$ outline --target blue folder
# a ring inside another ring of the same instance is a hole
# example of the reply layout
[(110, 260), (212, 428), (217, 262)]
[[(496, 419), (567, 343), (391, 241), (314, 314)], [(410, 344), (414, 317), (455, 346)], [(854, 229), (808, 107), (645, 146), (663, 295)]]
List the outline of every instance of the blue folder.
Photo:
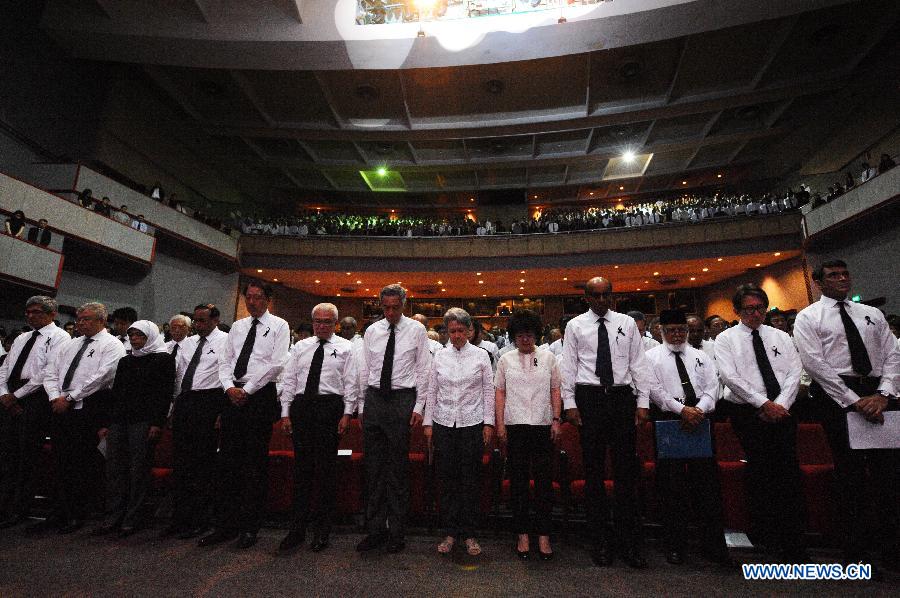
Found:
[(691, 431), (682, 430), (680, 420), (664, 420), (655, 422), (655, 435), (657, 459), (692, 459), (709, 458), (713, 456), (710, 420), (705, 420)]

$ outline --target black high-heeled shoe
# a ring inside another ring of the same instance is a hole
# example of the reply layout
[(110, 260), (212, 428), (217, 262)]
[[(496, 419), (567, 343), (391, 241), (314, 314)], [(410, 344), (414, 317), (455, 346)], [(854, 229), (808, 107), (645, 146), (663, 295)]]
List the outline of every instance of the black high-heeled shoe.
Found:
[(552, 560), (554, 556), (553, 552), (546, 553), (542, 551), (539, 551), (539, 558), (543, 561), (548, 561)]
[(515, 550), (517, 557), (521, 560), (528, 560), (530, 556), (530, 550), (520, 551), (516, 546)]

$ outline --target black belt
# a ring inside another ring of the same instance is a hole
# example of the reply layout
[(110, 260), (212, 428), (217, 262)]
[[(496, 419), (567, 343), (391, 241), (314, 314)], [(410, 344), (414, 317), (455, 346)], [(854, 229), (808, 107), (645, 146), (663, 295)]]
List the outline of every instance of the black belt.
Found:
[(343, 400), (343, 396), (334, 394), (313, 394), (308, 396), (304, 393), (297, 393), (294, 398), (297, 399), (307, 398), (311, 400), (316, 399), (321, 399), (325, 400), (334, 399), (339, 399)]
[(881, 380), (881, 376), (871, 376), (849, 375), (842, 375), (842, 374), (838, 376), (846, 383), (854, 383), (858, 384), (873, 383), (879, 384)]
[(372, 386), (367, 387), (377, 393), (385, 394), (392, 393), (416, 393), (416, 387), (411, 388), (407, 388), (391, 389), (390, 391), (384, 392), (378, 387)]
[(630, 385), (600, 385), (580, 384), (576, 384), (576, 389), (581, 388), (601, 394), (611, 395), (612, 394), (618, 394), (627, 391), (630, 393), (634, 390)]

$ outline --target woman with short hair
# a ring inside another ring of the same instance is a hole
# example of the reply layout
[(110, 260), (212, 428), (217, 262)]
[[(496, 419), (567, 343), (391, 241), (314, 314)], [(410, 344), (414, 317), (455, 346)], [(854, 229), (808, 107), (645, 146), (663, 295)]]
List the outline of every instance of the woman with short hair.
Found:
[[(537, 533), (539, 542), (539, 555), (542, 560), (549, 560), (554, 556), (550, 545), (551, 517), (553, 502), (552, 478), (553, 444), (557, 439), (560, 430), (561, 396), (560, 392), (561, 378), (556, 357), (551, 352), (535, 347), (542, 330), (541, 318), (531, 310), (520, 310), (509, 318), (508, 333), (517, 350), (508, 352), (500, 357), (495, 380), (496, 394), (496, 426), (498, 438), (507, 445), (507, 462), (510, 478), (513, 523), (517, 536), (516, 554), (524, 560), (530, 556), (529, 533)], [(535, 486), (535, 519), (530, 519), (530, 501), (529, 496), (531, 472)]]
[(477, 516), (480, 492), (479, 475), (482, 461), (483, 447), (490, 443), (493, 435), (494, 411), (493, 371), (488, 353), (468, 342), (472, 326), (472, 317), (461, 308), (451, 308), (444, 316), (444, 324), (449, 331), (450, 339), (448, 346), (434, 354), (426, 396), (423, 425), (426, 438), (433, 439), (437, 471), (441, 482), (440, 511), (446, 531), (444, 540), (436, 547), (440, 554), (449, 554), (458, 540), (464, 540), (468, 556), (478, 556), (482, 550), (473, 534)]

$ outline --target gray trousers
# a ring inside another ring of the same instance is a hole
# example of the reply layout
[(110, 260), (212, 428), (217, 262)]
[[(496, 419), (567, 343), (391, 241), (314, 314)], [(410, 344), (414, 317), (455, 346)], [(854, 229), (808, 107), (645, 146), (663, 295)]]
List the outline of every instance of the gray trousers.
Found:
[(366, 391), (363, 425), (365, 462), (368, 490), (366, 510), (366, 526), (369, 534), (379, 534), (389, 531), (391, 536), (402, 539), (409, 508), (409, 456), (410, 427), (409, 421), (415, 405), (416, 389), (404, 389), (383, 393), (369, 386)]
[(104, 524), (118, 524), (124, 527), (132, 527), (139, 523), (138, 518), (150, 487), (150, 473), (153, 450), (147, 436), (150, 426), (150, 422), (114, 423), (108, 427), (106, 472), (107, 478), (107, 513)]

